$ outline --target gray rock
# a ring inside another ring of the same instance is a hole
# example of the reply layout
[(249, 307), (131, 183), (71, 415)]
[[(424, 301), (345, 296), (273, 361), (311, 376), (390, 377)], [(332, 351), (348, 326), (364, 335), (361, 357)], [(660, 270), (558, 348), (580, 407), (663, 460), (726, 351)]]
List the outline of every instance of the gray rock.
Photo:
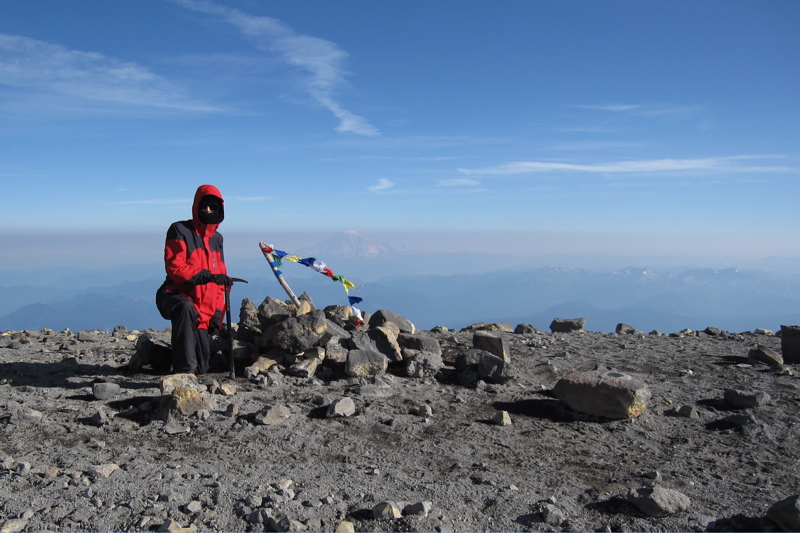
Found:
[(555, 318), (550, 325), (551, 332), (560, 332), (564, 333), (582, 331), (586, 324), (586, 318), (579, 318), (569, 319)]
[(358, 377), (379, 376), (384, 374), (388, 367), (389, 359), (384, 355), (376, 351), (368, 350), (352, 350), (348, 352), (346, 364), (345, 365), (345, 373), (351, 377)]
[(535, 326), (528, 324), (519, 324), (514, 328), (514, 333), (522, 335), (536, 334), (541, 333), (541, 330)]
[(501, 410), (494, 413), (491, 418), (491, 422), (496, 425), (504, 426), (508, 426), (512, 424), (511, 418), (508, 412), (504, 410)]
[(632, 490), (628, 493), (627, 500), (635, 506), (642, 512), (652, 517), (661, 518), (689, 509), (691, 502), (689, 497), (675, 490), (665, 488), (660, 485)]
[(766, 392), (748, 391), (737, 389), (724, 389), (724, 398), (726, 402), (735, 407), (740, 408), (750, 408), (762, 406), (768, 403), (772, 399)]
[(266, 406), (254, 416), (254, 420), (256, 424), (263, 425), (276, 425), (291, 417), (291, 411), (286, 405), (276, 405), (274, 406)]
[(99, 400), (107, 400), (111, 399), (120, 393), (121, 389), (119, 385), (115, 383), (101, 382), (103, 383), (94, 383), (92, 388), (92, 392), (94, 397)]
[(790, 532), (795, 532), (800, 531), (800, 494), (796, 494), (788, 497), (773, 504), (767, 511), (767, 516), (780, 527), (783, 531)]
[(352, 307), (343, 305), (331, 305), (324, 308), (324, 312), (327, 319), (334, 323), (338, 326), (342, 328), (349, 324), (352, 313)]
[(327, 329), (327, 320), (322, 310), (316, 310), (296, 317), (290, 317), (272, 326), (264, 332), (259, 341), (260, 346), (268, 348), (277, 348), (286, 352), (295, 354), (303, 352), (316, 344)]
[(492, 354), (485, 353), (480, 356), (478, 364), (478, 378), (488, 383), (493, 383), (497, 384), (504, 383), (512, 378), (511, 368), (507, 361)]
[(351, 349), (356, 350), (369, 350), (381, 353), (387, 357), (390, 362), (397, 362), (402, 361), (403, 357), (400, 347), (397, 341), (397, 336), (392, 332), (390, 328), (382, 327), (375, 327), (365, 331), (354, 332), (349, 341)]
[(687, 405), (683, 405), (677, 410), (677, 414), (682, 417), (692, 419), (699, 419), (699, 415), (697, 411), (693, 406)]
[(481, 358), (484, 354), (493, 355), (483, 350), (473, 348), (462, 352), (457, 355), (455, 361), (455, 368), (459, 373), (471, 368), (476, 370)]
[(573, 410), (595, 416), (616, 419), (635, 418), (643, 413), (651, 396), (651, 392), (642, 380), (629, 374), (618, 372), (609, 372), (596, 371), (592, 372), (575, 372), (561, 378), (556, 384), (553, 391), (557, 398), (563, 402)]
[(113, 417), (104, 406), (101, 406), (90, 418), (92, 422), (96, 425), (101, 426), (111, 423)]
[(406, 376), (413, 378), (420, 378), (433, 377), (443, 368), (444, 364), (441, 354), (430, 352), (419, 352), (408, 349), (404, 349), (405, 370)]
[(547, 524), (553, 526), (561, 526), (566, 519), (566, 517), (561, 509), (554, 505), (549, 503), (543, 505), (542, 512), (542, 520)]
[(239, 315), (239, 328), (260, 328), (261, 324), (260, 325), (259, 313), (258, 309), (252, 301), (248, 298), (244, 298), (241, 303)]
[(400, 333), (397, 337), (397, 341), (401, 348), (411, 350), (439, 355), (441, 356), (442, 352), (441, 346), (439, 342), (436, 338), (425, 335), (417, 334)]
[(267, 297), (258, 308), (258, 319), (262, 327), (266, 327), (272, 324), (276, 324), (296, 315), (296, 308), (272, 297)]
[(402, 518), (402, 513), (395, 502), (384, 501), (375, 505), (372, 510), (374, 518), (378, 520), (392, 520)]
[(382, 326), (388, 322), (395, 324), (399, 329), (403, 333), (415, 334), (417, 330), (415, 326), (410, 321), (398, 314), (387, 310), (381, 309), (371, 316), (368, 323), (370, 328), (378, 327)]
[(193, 500), (183, 506), (183, 511), (187, 514), (192, 514), (199, 513), (203, 510), (203, 506), (201, 502), (196, 500)]
[(770, 366), (783, 364), (784, 362), (783, 357), (763, 345), (757, 345), (757, 347), (749, 351), (748, 358), (757, 361), (765, 363)]
[(473, 335), (473, 348), (480, 349), (490, 353), (502, 359), (507, 363), (511, 363), (510, 350), (508, 340), (500, 334), (482, 331), (476, 331)]
[(404, 506), (402, 512), (403, 516), (418, 516), (427, 517), (432, 509), (432, 502), (428, 501), (421, 501), (410, 504)]
[(469, 331), (473, 332), (478, 331), (497, 332), (501, 332), (514, 333), (514, 328), (508, 323), (490, 323), (480, 322), (469, 325), (461, 330), (461, 331), (465, 332)]
[(356, 406), (353, 400), (349, 397), (345, 397), (332, 402), (327, 409), (326, 415), (328, 418), (343, 417), (348, 417), (353, 416), (356, 412)]
[(18, 402), (10, 401), (8, 404), (8, 408), (10, 412), (9, 422), (14, 425), (29, 424), (35, 424), (39, 423), (43, 420), (44, 416), (42, 412), (32, 408), (23, 405)]
[(632, 335), (637, 334), (641, 332), (632, 326), (622, 323), (618, 323), (615, 330), (616, 334), (628, 335)]

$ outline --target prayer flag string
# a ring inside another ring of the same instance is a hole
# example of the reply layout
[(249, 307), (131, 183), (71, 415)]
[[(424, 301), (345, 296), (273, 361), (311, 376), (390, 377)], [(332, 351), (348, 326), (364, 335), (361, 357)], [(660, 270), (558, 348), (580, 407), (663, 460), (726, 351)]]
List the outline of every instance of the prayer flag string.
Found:
[(349, 304), (358, 320), (363, 321), (361, 311), (355, 307), (355, 304), (362, 302), (362, 298), (354, 296), (350, 296), (349, 291), (357, 288), (355, 284), (340, 275), (336, 275), (325, 263), (313, 257), (303, 258), (299, 255), (290, 255), (286, 252), (281, 250), (275, 249), (271, 243), (262, 247), (262, 251), (272, 253), (275, 260), (275, 264), (271, 266), (278, 268), (282, 266), (281, 260), (284, 260), (304, 265), (326, 276), (336, 282), (341, 283), (348, 297)]

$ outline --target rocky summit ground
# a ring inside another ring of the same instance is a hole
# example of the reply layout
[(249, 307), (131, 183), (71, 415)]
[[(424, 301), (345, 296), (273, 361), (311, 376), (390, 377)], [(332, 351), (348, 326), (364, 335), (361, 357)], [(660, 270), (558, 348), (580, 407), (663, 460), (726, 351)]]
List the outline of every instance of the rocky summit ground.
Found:
[[(502, 383), (461, 384), (452, 365), (454, 354), (472, 347), (473, 331), (420, 332), (440, 341), (445, 365), (436, 377), (410, 378), (391, 366), (385, 375), (367, 378), (303, 378), (272, 371), (267, 379), (253, 380), (221, 372), (202, 377), (212, 404), (186, 419), (163, 420), (159, 414), (162, 376), (150, 370), (131, 374), (126, 368), (139, 336), (120, 327), (117, 332), (5, 332), (0, 339), (0, 525), (1, 531), (332, 531), (350, 526), (357, 531), (770, 531), (780, 529), (766, 514), (771, 505), (800, 491), (800, 382), (794, 366), (772, 367), (747, 357), (757, 344), (780, 354), (780, 338), (767, 333), (606, 334), (586, 331), (569, 333), (500, 333), (510, 344), (512, 378)], [(634, 419), (608, 420), (573, 411), (552, 395), (555, 382), (572, 371), (611, 369), (641, 377), (652, 394), (644, 414)], [(665, 493), (676, 505), (660, 513), (635, 504), (637, 496)], [(744, 391), (759, 401), (747, 408), (725, 400), (727, 389)], [(348, 397), (356, 408), (349, 416), (326, 416), (331, 405)], [(270, 425), (256, 419), (266, 406), (281, 406), (279, 421)], [(509, 414), (510, 424), (502, 426), (501, 410)], [(167, 331), (153, 333), (168, 340)]]

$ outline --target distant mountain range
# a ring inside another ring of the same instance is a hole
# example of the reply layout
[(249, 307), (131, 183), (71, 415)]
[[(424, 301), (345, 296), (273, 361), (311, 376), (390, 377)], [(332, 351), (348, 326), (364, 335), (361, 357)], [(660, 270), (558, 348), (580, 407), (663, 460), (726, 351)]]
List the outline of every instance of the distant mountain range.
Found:
[[(364, 298), (359, 307), (370, 313), (383, 308), (402, 314), (424, 330), (439, 325), (458, 329), (476, 322), (530, 323), (546, 330), (553, 318), (587, 318), (587, 330), (613, 332), (618, 323), (626, 323), (644, 331), (657, 330), (668, 332), (712, 326), (731, 331), (742, 331), (800, 323), (800, 279), (781, 278), (754, 270), (700, 268), (676, 272), (660, 272), (646, 268), (630, 268), (606, 272), (550, 267), (506, 269), (490, 271), (460, 272), (453, 265), (475, 264), (475, 255), (426, 254), (421, 267), (420, 254), (369, 241), (354, 231), (342, 232), (301, 252), (328, 262), (328, 266), (360, 286), (350, 293)], [(163, 280), (158, 265), (122, 267), (100, 272), (64, 270), (61, 279), (50, 270), (46, 275), (3, 273), (2, 279), (21, 279), (28, 283), (0, 288), (0, 330), (42, 329), (111, 329), (120, 324), (132, 329), (163, 328), (169, 325), (155, 310), (154, 293)], [(318, 307), (348, 303), (342, 286), (302, 265), (284, 265), (284, 274), (296, 293), (308, 292)], [(249, 279), (250, 283), (234, 285), (232, 296), (234, 321), (238, 318), (239, 302), (247, 296), (258, 305), (267, 296), (287, 298), (265, 265), (261, 270), (235, 273)], [(134, 279), (132, 272), (139, 272), (143, 279), (114, 284), (115, 277), (125, 273), (126, 279)], [(413, 274), (424, 267), (438, 274)]]

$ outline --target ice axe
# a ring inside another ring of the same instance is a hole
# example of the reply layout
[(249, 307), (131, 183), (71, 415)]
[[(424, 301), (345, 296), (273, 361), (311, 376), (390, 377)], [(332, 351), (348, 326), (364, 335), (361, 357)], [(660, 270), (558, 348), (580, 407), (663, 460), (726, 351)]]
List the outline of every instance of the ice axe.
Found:
[(233, 350), (232, 324), (231, 317), (230, 291), (234, 282), (248, 283), (246, 280), (238, 278), (230, 278), (231, 284), (225, 284), (225, 307), (227, 323), (227, 340), (228, 354), (230, 362), (230, 377), (231, 379), (235, 378), (235, 364)]

